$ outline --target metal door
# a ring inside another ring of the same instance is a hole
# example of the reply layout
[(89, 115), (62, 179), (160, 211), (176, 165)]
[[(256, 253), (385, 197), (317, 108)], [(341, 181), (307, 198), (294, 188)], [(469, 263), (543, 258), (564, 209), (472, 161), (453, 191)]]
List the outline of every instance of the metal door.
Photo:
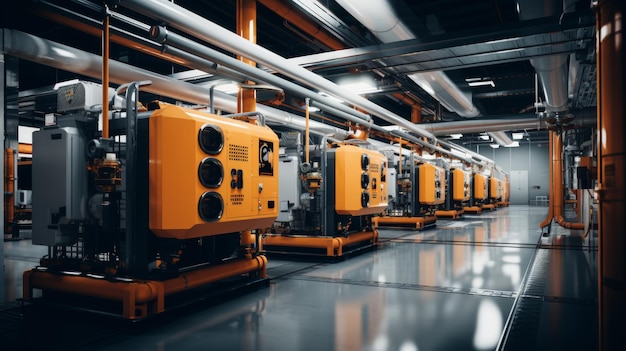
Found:
[(528, 171), (511, 171), (510, 176), (510, 203), (518, 205), (529, 205)]

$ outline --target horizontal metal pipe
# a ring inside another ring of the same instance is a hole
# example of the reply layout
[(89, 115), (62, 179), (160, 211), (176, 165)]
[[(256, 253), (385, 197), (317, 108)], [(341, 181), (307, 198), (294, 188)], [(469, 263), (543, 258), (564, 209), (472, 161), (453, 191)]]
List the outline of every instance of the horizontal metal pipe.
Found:
[[(533, 113), (520, 115), (520, 117), (510, 118), (503, 116), (497, 119), (475, 119), (463, 121), (432, 123), (423, 124), (424, 128), (436, 136), (447, 135), (457, 133), (475, 133), (505, 131), (516, 130), (544, 130), (548, 128), (550, 124), (544, 119), (540, 119)], [(581, 109), (583, 110), (570, 111), (574, 117), (573, 121), (568, 122), (566, 126), (580, 127), (596, 125), (596, 108)]]
[[(101, 78), (101, 57), (78, 49), (16, 30), (2, 29), (4, 40), (4, 54), (97, 79)], [(139, 81), (150, 80), (153, 84), (142, 87), (142, 90), (156, 94), (167, 96), (185, 102), (197, 104), (207, 104), (210, 93), (208, 88), (181, 81), (114, 60), (109, 60), (110, 81), (116, 84), (123, 84), (133, 81)], [(278, 109), (263, 105), (258, 105), (256, 110), (265, 116), (268, 124), (289, 126), (293, 128), (304, 130), (304, 118)], [(214, 91), (215, 107), (228, 112), (236, 112), (236, 98), (222, 92)], [(311, 131), (317, 134), (330, 135), (340, 138), (347, 136), (348, 132), (316, 121), (310, 121)]]
[(239, 55), (246, 57), (285, 75), (303, 84), (313, 87), (343, 100), (361, 109), (386, 121), (400, 126), (421, 136), (431, 139), (436, 139), (433, 135), (422, 128), (370, 101), (308, 70), (293, 63), (271, 51), (248, 41), (234, 33), (206, 19), (191, 11), (167, 1), (159, 0), (123, 0), (119, 5), (128, 8), (148, 17), (163, 21), (176, 28), (207, 42)]
[[(480, 154), (453, 143), (441, 140), (439, 140), (439, 144), (447, 147), (451, 149), (454, 149), (460, 152), (463, 152), (470, 155), (472, 157), (472, 163), (477, 164), (482, 166), (491, 165), (495, 164), (494, 161)], [(480, 161), (473, 161), (475, 159)]]
[[(279, 77), (226, 55), (180, 35), (167, 31), (164, 27), (156, 26), (151, 29), (151, 36), (157, 41), (166, 44), (163, 51), (173, 55), (183, 57), (187, 60), (200, 64), (203, 59), (211, 60), (245, 74), (259, 83), (271, 84), (284, 89), (302, 97), (310, 97), (314, 96), (321, 104), (333, 107), (335, 109), (356, 117), (366, 122), (371, 122), (370, 116), (353, 109), (330, 98), (322, 96), (313, 91)], [(202, 58), (192, 59), (193, 54)]]
[(437, 152), (445, 154), (455, 159), (457, 159), (467, 163), (473, 164), (477, 164), (478, 162), (468, 158), (455, 154), (450, 151), (424, 141), (420, 139), (406, 133), (396, 130), (395, 130), (390, 133), (406, 140), (422, 146), (433, 151), (433, 152)]

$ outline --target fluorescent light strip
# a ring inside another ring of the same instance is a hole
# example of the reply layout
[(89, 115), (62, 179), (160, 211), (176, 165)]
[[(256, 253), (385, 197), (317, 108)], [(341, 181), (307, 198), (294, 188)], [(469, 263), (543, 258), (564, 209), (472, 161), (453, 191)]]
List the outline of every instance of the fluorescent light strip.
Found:
[(490, 85), (491, 87), (495, 87), (495, 82), (494, 84), (493, 80), (489, 80), (485, 81), (472, 81), (468, 82), (468, 85), (471, 87), (486, 86)]

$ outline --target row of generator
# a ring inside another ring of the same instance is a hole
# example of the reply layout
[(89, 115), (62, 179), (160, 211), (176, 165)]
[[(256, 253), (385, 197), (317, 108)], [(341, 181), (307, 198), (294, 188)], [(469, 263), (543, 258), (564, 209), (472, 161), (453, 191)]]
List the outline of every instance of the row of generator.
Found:
[(333, 140), (323, 135), (305, 133), (282, 126), (271, 128), (254, 116), (218, 115), (187, 107), (155, 102), (143, 107), (136, 99), (139, 87), (135, 82), (117, 92), (123, 99), (112, 107), (108, 125), (109, 135), (103, 135), (99, 111), (68, 97), (90, 96), (91, 86), (83, 82), (58, 88), (56, 111), (41, 129), (33, 133), (32, 184), (33, 244), (48, 246), (48, 252), (34, 269), (24, 272), (24, 300), (57, 303), (93, 310), (96, 305), (101, 311), (135, 321), (189, 303), (190, 296), (220, 289), (227, 291), (254, 283), (267, 283), (266, 253), (338, 257), (378, 245), (378, 226), (420, 222), (419, 229), (435, 222), (437, 216), (453, 215), (456, 219), (464, 212), (508, 204), (508, 184), (505, 175), (479, 173), (463, 166), (449, 166), (441, 160), (426, 161), (416, 154), (399, 155), (380, 152), (363, 140)]

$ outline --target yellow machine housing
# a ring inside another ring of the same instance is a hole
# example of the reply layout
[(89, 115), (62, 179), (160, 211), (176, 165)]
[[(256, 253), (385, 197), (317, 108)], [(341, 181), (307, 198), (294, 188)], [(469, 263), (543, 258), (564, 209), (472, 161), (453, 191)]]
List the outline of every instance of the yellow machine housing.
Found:
[(271, 226), (278, 214), (278, 137), (269, 127), (255, 125), (173, 105), (166, 105), (151, 116), (149, 123), (149, 194), (149, 226), (156, 236), (166, 238), (186, 239), (267, 227)]
[(445, 203), (445, 188), (446, 184), (445, 177), (445, 169), (429, 164), (425, 163), (418, 166), (419, 188), (419, 203), (426, 205), (437, 205)]
[(453, 175), (452, 193), (453, 195), (452, 200), (462, 202), (469, 201), (470, 197), (470, 178), (471, 174), (469, 172), (459, 169), (452, 169)]
[(358, 216), (382, 213), (388, 206), (387, 179), (387, 158), (379, 152), (362, 148), (352, 145), (343, 145), (335, 150), (335, 210), (337, 214), (344, 215)]
[(497, 200), (502, 199), (504, 194), (504, 189), (505, 185), (503, 180), (494, 177), (490, 177), (489, 180), (489, 187), (490, 185), (489, 193), (490, 199)]
[(474, 173), (474, 199), (477, 200), (483, 200), (487, 199), (488, 195), (487, 181), (484, 175), (476, 173), (475, 175)]

